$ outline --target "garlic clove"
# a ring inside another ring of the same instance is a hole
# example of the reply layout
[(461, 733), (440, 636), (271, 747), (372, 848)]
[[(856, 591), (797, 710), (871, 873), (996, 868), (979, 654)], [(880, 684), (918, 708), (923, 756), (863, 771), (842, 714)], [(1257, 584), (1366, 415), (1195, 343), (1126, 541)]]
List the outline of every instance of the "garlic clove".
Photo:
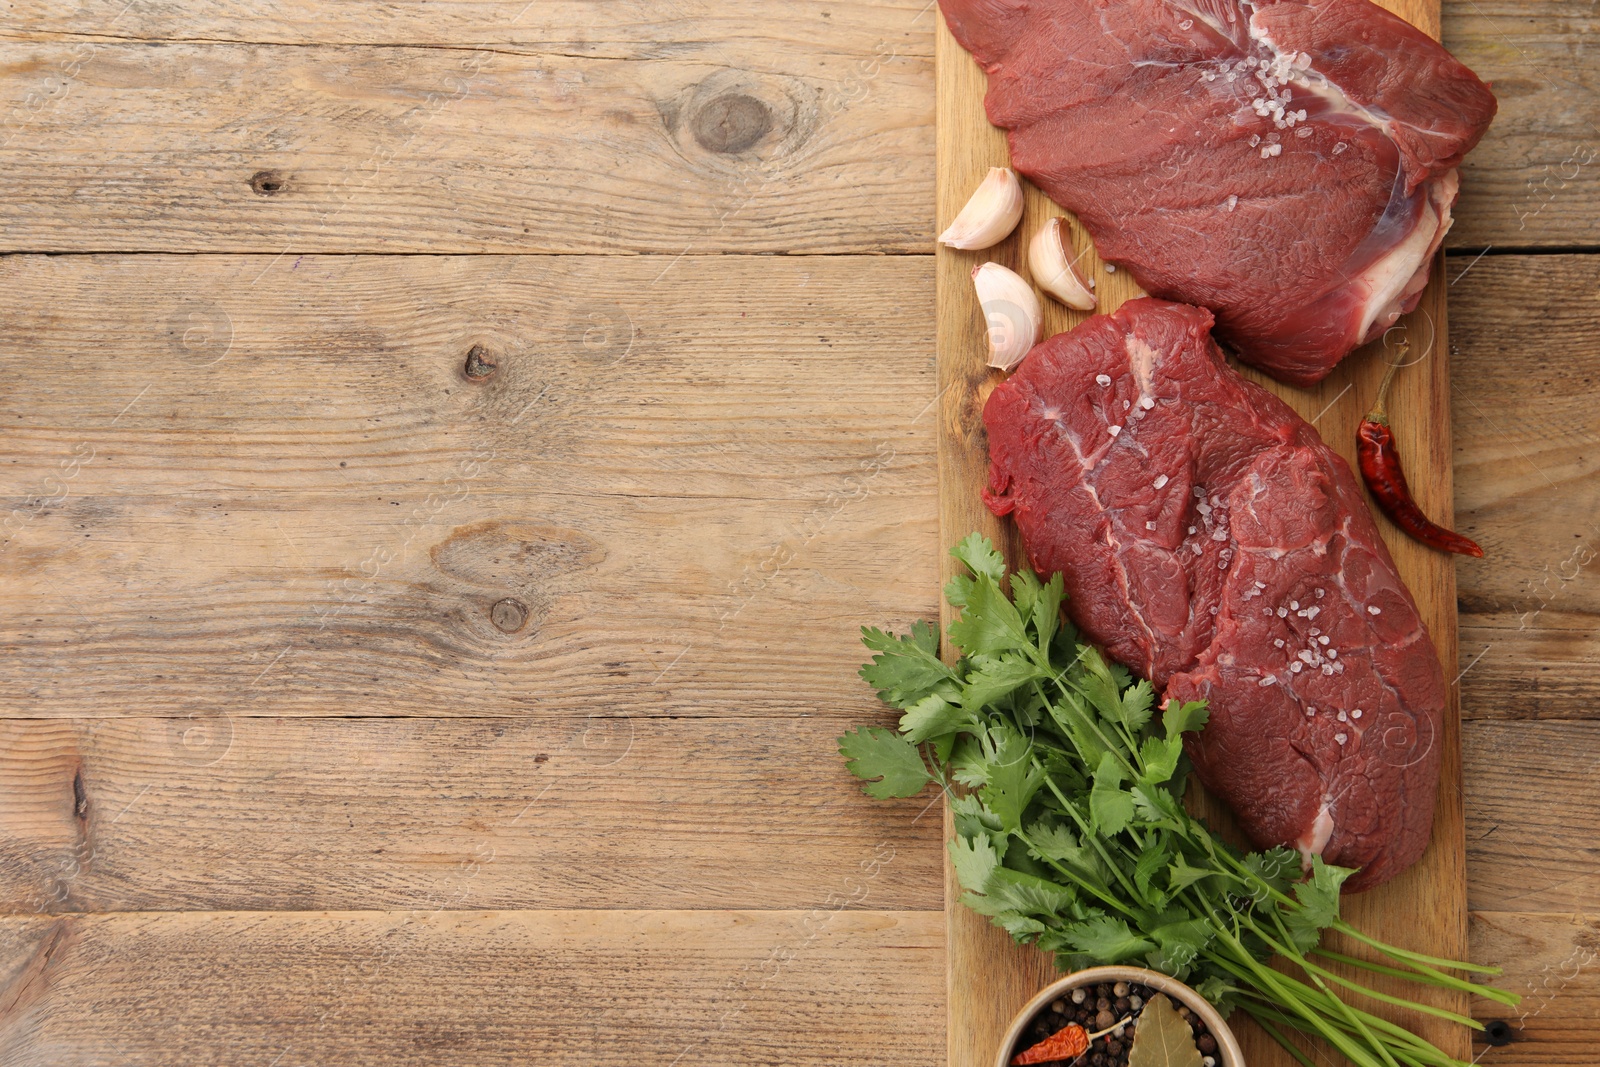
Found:
[(1074, 265), (1064, 220), (1057, 217), (1049, 219), (1031, 241), (1029, 248), (1029, 266), (1035, 281), (1041, 288), (1067, 306), (1079, 310), (1089, 311), (1097, 307), (1097, 299)]
[(1013, 232), (1021, 219), (1024, 206), (1023, 191), (1016, 175), (1010, 168), (992, 168), (950, 226), (939, 238), (940, 242), (950, 247), (965, 250), (986, 249), (1002, 241)]
[(972, 278), (988, 328), (989, 366), (1008, 371), (1015, 367), (1038, 342), (1042, 320), (1042, 308), (1034, 288), (1016, 273), (997, 263), (988, 262), (973, 270)]

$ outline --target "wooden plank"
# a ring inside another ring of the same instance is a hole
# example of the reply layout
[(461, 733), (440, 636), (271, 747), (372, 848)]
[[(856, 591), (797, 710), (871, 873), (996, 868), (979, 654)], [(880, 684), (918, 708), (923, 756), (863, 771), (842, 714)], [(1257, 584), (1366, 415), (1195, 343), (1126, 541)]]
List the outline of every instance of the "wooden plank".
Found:
[[(874, 871), (862, 902), (876, 908), (939, 908), (937, 819), (923, 816), (926, 800), (886, 806), (864, 801), (831, 752), (839, 723), (823, 720), (614, 718), (598, 716), (535, 720), (371, 721), (233, 718), (0, 721), (0, 911), (308, 910), (362, 907), (548, 907), (791, 908), (812, 905), (865, 862)], [(1588, 831), (1600, 818), (1596, 780), (1600, 749), (1595, 722), (1469, 723), (1464, 736), (1469, 892), (1474, 910), (1587, 910), (1600, 901), (1600, 856)], [(685, 761), (683, 752), (710, 752), (716, 760)]]
[(1464, 163), (1462, 196), (1449, 240), (1452, 248), (1515, 247), (1593, 247), (1600, 244), (1600, 82), (1585, 44), (1600, 28), (1600, 12), (1593, 5), (1571, 4), (1555, 0), (1453, 0), (1444, 4), (1444, 41), (1495, 89), (1501, 110), (1487, 138)]
[(598, 712), (590, 717), (470, 720), (206, 718), (0, 721), (0, 912), (409, 909), (613, 908), (805, 910), (852, 880), (852, 908), (941, 910), (939, 816), (931, 797), (887, 805), (866, 800), (836, 754), (837, 721), (813, 718), (629, 719)]
[[(588, 715), (600, 703), (611, 714), (864, 718), (880, 711), (857, 678), (859, 624), (903, 626), (936, 610), (930, 265), (925, 259), (481, 257), (137, 257), (13, 258), (0, 262), (0, 359), (8, 384), (0, 403), (4, 548), (0, 552), (0, 666), (11, 715)], [(465, 377), (466, 353), (480, 343), (499, 366), (481, 382)]]
[(930, 207), (926, 182), (906, 175), (903, 160), (931, 158), (930, 64), (912, 54), (831, 55), (796, 46), (766, 48), (737, 67), (715, 47), (710, 56), (637, 62), (515, 50), (31, 42), (0, 44), (6, 116), (0, 126), (0, 177), (9, 191), (0, 206), (0, 251), (425, 252), (844, 252), (925, 250)]
[[(1442, 259), (1417, 311), (1383, 341), (1350, 358), (1316, 390), (1292, 390), (1252, 374), (1316, 424), (1330, 443), (1348, 458), (1353, 457), (1356, 424), (1374, 396), (1392, 347), (1409, 339), (1416, 368), (1398, 378), (1390, 402), (1400, 449), (1409, 457), (1418, 500), (1431, 512), (1450, 522), (1452, 496), (1445, 288)], [(974, 528), (999, 535), (1002, 529), (983, 507), (979, 496), (986, 477), (980, 406), (999, 376), (985, 370), (981, 319), (968, 277), (972, 267), (988, 258), (1015, 267), (1021, 260), (1024, 242), (1052, 209), (1042, 195), (1030, 189), (1027, 215), (1017, 234), (996, 249), (970, 254), (939, 248), (937, 262), (941, 412), (939, 445), (941, 540), (947, 546)], [(1459, 713), (1452, 699), (1439, 745), (1444, 758), (1432, 846), (1421, 862), (1385, 887), (1347, 900), (1345, 915), (1374, 936), (1436, 955), (1462, 959), (1467, 951), (1464, 822), (1460, 777)], [(1008, 1018), (1049, 974), (1042, 954), (1016, 952), (1000, 934), (955, 904), (954, 872), (946, 872), (951, 930), (948, 952), (950, 990), (949, 1061), (954, 1067), (980, 1067), (990, 1059)], [(941, 25), (936, 58), (938, 92), (939, 222), (950, 220), (988, 167), (1008, 162), (1002, 135), (987, 126), (982, 107), (984, 80), (978, 67)], [(1440, 649), (1447, 677), (1455, 675), (1456, 615), (1453, 563), (1411, 542), (1381, 519), (1384, 536)], [(1110, 311), (1136, 292), (1126, 274), (1109, 274), (1091, 250), (1084, 260), (1097, 280), (1102, 311)], [(1465, 1057), (1470, 1044), (1464, 1031), (1423, 1016), (1406, 1021), (1448, 1053)], [(1243, 1038), (1250, 1063), (1263, 1067), (1293, 1062), (1261, 1033), (1245, 1022)], [(1432, 34), (1438, 34), (1438, 7), (1427, 0), (1402, 0), (1389, 6)], [(1082, 318), (1051, 305), (1046, 336)], [(1432, 997), (1438, 1005), (1461, 1011), (1465, 998), (1442, 994)], [(1018, 559), (1013, 535), (1000, 538)], [(1073, 223), (1079, 250), (1089, 243)], [(956, 565), (945, 559), (946, 576)]]
[(932, 57), (932, 14), (923, 0), (759, 0), (735, 6), (712, 0), (661, 0), (625, 3), (603, 0), (474, 0), (442, 4), (421, 0), (382, 0), (370, 3), (329, 3), (324, 0), (288, 0), (268, 6), (237, 0), (214, 0), (204, 5), (142, 3), (125, 10), (90, 0), (17, 0), (7, 11), (7, 37), (27, 40), (132, 38), (137, 40), (254, 43), (535, 47), (575, 55), (632, 59), (749, 57), (751, 52), (783, 47), (836, 56), (875, 55), (874, 41), (888, 41), (897, 53)]
[(822, 908), (793, 912), (689, 912), (637, 911), (336, 913), (320, 915), (240, 913), (118, 915), (0, 921), (0, 1061), (12, 1067), (267, 1065), (450, 1063), (454, 1067), (515, 1063), (616, 1067), (670, 1061), (731, 1067), (748, 1064), (930, 1063), (942, 1056), (940, 1029), (927, 1021), (940, 1004), (942, 915), (928, 912), (856, 912)]
[(1492, 1025), (1502, 1044), (1492, 1045), (1482, 1038), (1475, 1048), (1474, 1063), (1486, 1067), (1590, 1067), (1595, 1061), (1595, 1049), (1600, 1046), (1600, 926), (1592, 917), (1574, 914), (1473, 911), (1471, 930), (1474, 960), (1501, 966), (1506, 971), (1499, 984), (1524, 996), (1521, 1004), (1514, 1009), (1474, 997), (1474, 1016)]
[[(526, 521), (532, 485), (546, 524), (587, 531), (590, 507), (611, 502), (635, 539), (694, 529), (708, 547), (680, 565), (605, 545), (661, 598), (657, 632), (676, 633), (686, 618), (750, 668), (771, 661), (756, 634), (721, 615), (757, 592), (756, 619), (799, 625), (831, 658), (805, 677), (831, 699), (859, 699), (859, 686), (837, 667), (855, 654), (848, 626), (796, 606), (818, 586), (846, 597), (884, 570), (894, 599), (865, 621), (898, 621), (933, 611), (932, 563), (908, 545), (939, 545), (917, 499), (931, 499), (931, 373), (906, 353), (931, 350), (926, 262), (690, 258), (648, 287), (654, 262), (508, 261), (284, 258), (251, 287), (268, 262), (249, 258), (7, 259), (0, 280), (18, 298), (0, 310), (6, 377), (3, 535), (10, 649), (36, 683), (57, 679), (26, 712), (103, 713), (102, 700), (171, 689), (167, 712), (186, 713), (247, 685), (293, 636), (317, 637), (323, 616), (368, 592), (327, 588), (359, 573), (376, 544), (426, 535), (380, 598), (418, 597), (432, 575), (421, 550), (490, 515)], [(1593, 565), (1600, 429), (1589, 401), (1600, 338), (1588, 309), (1600, 287), (1600, 268), (1583, 256), (1500, 256), (1451, 258), (1460, 375), (1453, 395), (1463, 528), (1491, 548), (1491, 563), (1460, 563), (1468, 717), (1589, 717), (1600, 702)], [(407, 673), (438, 672), (415, 658), (430, 642), (413, 616), (358, 626), (350, 609), (330, 657), (383, 656)], [(425, 526), (410, 518), (480, 445), (503, 454), (469, 481), (477, 503), (455, 502)], [(767, 578), (787, 530), (804, 540), (821, 527), (810, 547), (849, 580), (832, 582), (818, 568)], [(307, 676), (284, 677), (305, 710), (325, 709), (339, 693), (371, 693), (354, 668), (320, 697)], [(488, 383), (461, 379), (465, 351), (481, 340), (508, 362)], [(687, 645), (660, 639), (585, 664), (650, 659), (659, 671)], [(490, 608), (470, 584), (452, 584), (457, 596), (427, 599), (428, 613)], [(231, 606), (211, 637), (183, 614), (211, 598)], [(106, 677), (106, 689), (61, 689), (69, 640), (81, 682)], [(851, 479), (887, 442), (895, 462), (862, 484)], [(97, 450), (75, 479), (51, 483), (77, 447)], [(158, 588), (180, 608), (150, 620), (146, 595)], [(170, 684), (173, 648), (185, 648), (187, 691)], [(778, 518), (717, 502), (784, 501)], [(251, 490), (274, 493), (275, 509), (239, 506)], [(207, 330), (233, 347), (215, 366)], [(54, 488), (70, 488), (58, 509), (38, 506)], [(415, 704), (437, 710), (440, 679)], [(548, 386), (547, 404), (508, 426)], [(852, 552), (850, 538), (865, 536), (874, 553)]]
[(1469, 256), (1452, 259), (1451, 276), (1460, 372), (1453, 396), (1462, 525), (1486, 545), (1488, 561), (1459, 564), (1462, 612), (1463, 702), (1468, 716), (1488, 718), (1595, 718), (1600, 703), (1599, 586), (1594, 579), (1600, 543), (1600, 423), (1592, 398), (1600, 373), (1600, 320), (1595, 313), (1600, 284), (1600, 256), (1490, 256), (1474, 263)]
[(1600, 822), (1600, 722), (1470, 722), (1464, 733), (1464, 781), (1467, 797), (1467, 835), (1470, 902), (1474, 911), (1521, 911), (1591, 913), (1600, 907), (1600, 849), (1593, 830)]
[[(44, 250), (413, 251), (926, 251), (931, 237), (926, 177), (933, 167), (930, 61), (936, 13), (917, 0), (883, 4), (761, 1), (732, 7), (703, 0), (428, 3), (334, 4), (311, 2), (105, 5), (97, 0), (30, 0), (8, 8), (7, 46), (0, 47), (0, 167), (9, 191), (1, 211), (6, 247)], [(1600, 95), (1580, 43), (1596, 30), (1597, 14), (1552, 0), (1453, 0), (1445, 5), (1445, 43), (1497, 87), (1502, 111), (1484, 144), (1469, 158), (1451, 248), (1593, 246), (1600, 242)], [(250, 183), (262, 171), (285, 179), (279, 192), (261, 197)], [(769, 127), (747, 151), (717, 152)], [(188, 43), (156, 48), (121, 44), (122, 39)], [(272, 48), (255, 43), (392, 47)]]

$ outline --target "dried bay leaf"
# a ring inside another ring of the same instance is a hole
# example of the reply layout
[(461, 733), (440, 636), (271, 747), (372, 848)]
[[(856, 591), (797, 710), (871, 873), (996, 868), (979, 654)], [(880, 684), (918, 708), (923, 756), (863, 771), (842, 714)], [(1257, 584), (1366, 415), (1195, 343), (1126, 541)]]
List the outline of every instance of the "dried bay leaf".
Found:
[(1196, 1044), (1190, 1026), (1180, 1015), (1166, 996), (1157, 994), (1148, 1001), (1137, 1021), (1134, 1040), (1129, 1055), (1128, 1067), (1202, 1067), (1202, 1057)]

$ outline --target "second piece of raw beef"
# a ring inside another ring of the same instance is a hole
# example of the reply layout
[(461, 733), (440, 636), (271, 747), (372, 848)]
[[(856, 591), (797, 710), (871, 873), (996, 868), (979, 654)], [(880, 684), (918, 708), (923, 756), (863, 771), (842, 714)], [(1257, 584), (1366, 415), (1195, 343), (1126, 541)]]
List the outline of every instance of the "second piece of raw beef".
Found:
[(1014, 515), (1035, 570), (1064, 575), (1069, 612), (1082, 631), (1172, 699), (1210, 701), (1210, 723), (1187, 743), (1200, 780), (1233, 808), (1246, 832), (1262, 847), (1287, 844), (1361, 871), (1346, 884), (1357, 889), (1380, 884), (1419, 859), (1429, 840), (1438, 780), (1446, 689), (1437, 652), (1383, 542), (1349, 466), (1289, 406), (1229, 368), (1209, 334), (1213, 317), (1203, 309), (1143, 298), (1037, 346), (984, 409), (992, 468), (986, 500), (995, 513)]

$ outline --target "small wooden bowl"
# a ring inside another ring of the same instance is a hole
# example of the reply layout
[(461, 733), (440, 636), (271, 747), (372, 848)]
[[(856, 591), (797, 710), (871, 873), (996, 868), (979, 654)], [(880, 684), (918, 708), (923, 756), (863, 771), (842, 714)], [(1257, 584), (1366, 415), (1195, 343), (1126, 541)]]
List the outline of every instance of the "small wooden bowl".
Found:
[(1001, 1045), (995, 1063), (996, 1067), (1009, 1067), (1010, 1060), (1019, 1051), (1016, 1047), (1028, 1022), (1047, 1004), (1070, 995), (1073, 989), (1083, 986), (1122, 981), (1159, 991), (1198, 1014), (1217, 1043), (1218, 1067), (1246, 1067), (1243, 1055), (1236, 1038), (1216, 1009), (1187, 984), (1155, 971), (1129, 966), (1104, 966), (1076, 972), (1049, 985), (1025, 1005), (1015, 1017)]

